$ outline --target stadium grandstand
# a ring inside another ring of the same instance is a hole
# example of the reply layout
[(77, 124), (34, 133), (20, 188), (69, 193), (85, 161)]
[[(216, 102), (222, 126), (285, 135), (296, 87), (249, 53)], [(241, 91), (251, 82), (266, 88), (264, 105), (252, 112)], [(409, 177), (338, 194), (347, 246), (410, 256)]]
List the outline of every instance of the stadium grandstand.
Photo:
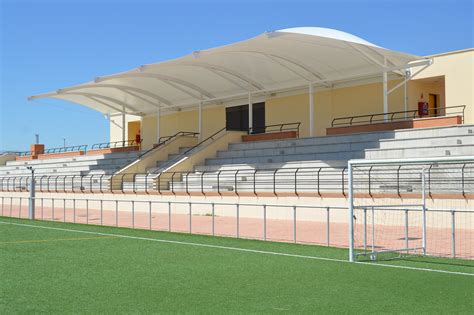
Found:
[[(5, 152), (0, 155), (0, 193), (3, 215), (27, 217), (29, 203), (36, 211), (36, 217), (61, 221), (221, 235), (358, 248), (362, 253), (387, 250), (415, 252), (421, 248), (424, 254), (474, 259), (473, 223), (474, 173), (474, 112), (473, 79), (474, 48), (429, 56), (417, 56), (381, 47), (353, 35), (332, 29), (305, 27), (267, 32), (251, 39), (215, 48), (198, 51), (177, 59), (143, 65), (131, 70), (98, 78), (86, 83), (32, 96), (30, 100), (53, 98), (69, 101), (101, 112), (110, 122), (110, 142), (49, 149), (37, 142), (27, 152)], [(428, 219), (420, 217), (419, 205), (428, 210)], [(360, 162), (353, 172), (349, 165), (352, 160)], [(349, 218), (348, 206), (357, 208)], [(32, 186), (36, 193), (34, 197), (27, 195)], [(352, 221), (352, 238), (346, 234)]]

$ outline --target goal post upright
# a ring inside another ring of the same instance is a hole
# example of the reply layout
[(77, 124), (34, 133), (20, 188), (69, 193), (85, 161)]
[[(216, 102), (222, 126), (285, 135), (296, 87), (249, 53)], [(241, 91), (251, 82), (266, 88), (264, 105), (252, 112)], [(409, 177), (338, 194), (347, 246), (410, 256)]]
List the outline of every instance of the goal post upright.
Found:
[(425, 169), (424, 166), (421, 173), (422, 181), (422, 248), (423, 254), (425, 257), (426, 253), (426, 246), (427, 242), (426, 237), (426, 182), (425, 173)]
[(353, 165), (351, 161), (349, 161), (348, 164), (348, 176), (349, 196), (348, 194), (349, 202), (349, 237), (349, 259), (350, 263), (355, 261), (354, 248), (354, 222), (353, 218), (354, 212), (354, 204), (353, 181)]

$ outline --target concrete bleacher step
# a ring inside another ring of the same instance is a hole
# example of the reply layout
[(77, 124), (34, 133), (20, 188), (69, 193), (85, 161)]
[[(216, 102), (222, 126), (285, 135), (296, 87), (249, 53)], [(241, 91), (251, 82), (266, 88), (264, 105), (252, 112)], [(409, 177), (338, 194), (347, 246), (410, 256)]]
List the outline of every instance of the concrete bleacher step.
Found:
[(474, 145), (474, 133), (472, 134), (459, 135), (455, 135), (440, 137), (428, 137), (412, 139), (384, 139), (380, 140), (380, 149), (402, 148), (407, 147), (421, 147), (432, 146), (455, 145)]
[(150, 172), (153, 172), (159, 169), (164, 167), (173, 161), (185, 152), (191, 148), (189, 147), (181, 147), (178, 149), (178, 153), (170, 154), (168, 155), (166, 160), (156, 162), (156, 167), (152, 168), (150, 168)]
[(278, 156), (271, 155), (265, 156), (259, 156), (232, 158), (216, 158), (206, 159), (205, 164), (208, 165), (240, 164), (248, 164), (279, 163), (283, 163), (297, 161), (331, 160), (342, 160), (347, 161), (350, 159), (359, 159), (364, 157), (364, 153), (361, 149), (356, 151), (331, 152), (325, 153), (319, 153), (297, 154), (289, 154)]
[(265, 163), (243, 164), (234, 164), (212, 165), (204, 165), (196, 166), (194, 169), (195, 172), (202, 172), (204, 171), (209, 172), (222, 170), (223, 172), (230, 171), (250, 169), (274, 169), (279, 168), (283, 169), (288, 168), (323, 168), (327, 167), (342, 168), (347, 166), (347, 161), (343, 160), (315, 160), (311, 161), (293, 161), (282, 163)]
[(457, 125), (453, 126), (439, 127), (426, 128), (414, 129), (410, 129), (396, 130), (394, 136), (395, 139), (425, 138), (430, 137), (442, 137), (459, 135), (474, 134), (474, 125)]
[(307, 154), (316, 153), (320, 154), (325, 153), (337, 153), (363, 150), (367, 148), (375, 148), (379, 146), (379, 141), (363, 141), (359, 142), (330, 144), (312, 145), (299, 145), (282, 147), (265, 149), (261, 148), (252, 149), (236, 150), (218, 151), (216, 158), (232, 158), (251, 157), (274, 156), (279, 156), (301, 154)]
[(416, 147), (395, 148), (383, 149), (369, 149), (365, 150), (365, 159), (382, 159), (405, 158), (442, 157), (447, 156), (474, 156), (474, 145), (467, 145), (450, 145), (438, 146)]
[(97, 155), (87, 155), (71, 157), (56, 158), (46, 159), (41, 159), (22, 161), (10, 161), (6, 162), (6, 166), (20, 165), (18, 166), (25, 165), (34, 165), (56, 163), (65, 163), (72, 162), (89, 161), (93, 161), (103, 159), (135, 159), (140, 154), (137, 150), (133, 152), (123, 152), (107, 154)]

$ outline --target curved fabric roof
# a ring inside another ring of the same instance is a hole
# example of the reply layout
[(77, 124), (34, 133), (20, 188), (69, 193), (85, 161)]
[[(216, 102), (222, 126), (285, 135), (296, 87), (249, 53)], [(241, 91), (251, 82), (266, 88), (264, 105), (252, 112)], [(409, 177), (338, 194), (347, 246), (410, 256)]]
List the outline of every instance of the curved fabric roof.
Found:
[(285, 29), (266, 33), (247, 40), (215, 48), (194, 52), (183, 57), (158, 63), (144, 65), (129, 71), (97, 78), (93, 81), (47, 93), (29, 97), (35, 99), (48, 97), (70, 101), (86, 106), (106, 114), (117, 114), (124, 108), (127, 113), (142, 115), (156, 112), (158, 108), (167, 110), (195, 106), (202, 101), (206, 104), (233, 98), (245, 97), (250, 93), (255, 94), (307, 87), (310, 82), (316, 86), (321, 85), (329, 87), (333, 84), (381, 75), (383, 69), (394, 70), (406, 68), (409, 63), (423, 58), (382, 48), (353, 35), (332, 29), (309, 27)]

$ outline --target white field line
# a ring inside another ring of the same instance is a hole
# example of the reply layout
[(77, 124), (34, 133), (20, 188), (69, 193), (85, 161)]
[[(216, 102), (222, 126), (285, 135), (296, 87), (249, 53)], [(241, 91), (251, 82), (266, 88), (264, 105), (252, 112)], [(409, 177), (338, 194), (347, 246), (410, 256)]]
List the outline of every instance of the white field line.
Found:
[(468, 273), (442, 270), (434, 269), (384, 264), (380, 263), (362, 262), (354, 262), (352, 263), (347, 260), (329, 258), (285, 253), (267, 251), (225, 246), (188, 242), (168, 240), (141, 237), (109, 233), (105, 233), (90, 231), (43, 226), (8, 222), (0, 221), (0, 224), (12, 225), (35, 228), (80, 233), (114, 237), (121, 238), (140, 240), (182, 245), (211, 248), (228, 250), (252, 253), (280, 256), (326, 261), (329, 261), (343, 263), (391, 268), (421, 271), (440, 273), (467, 276), (474, 277), (474, 273)]

